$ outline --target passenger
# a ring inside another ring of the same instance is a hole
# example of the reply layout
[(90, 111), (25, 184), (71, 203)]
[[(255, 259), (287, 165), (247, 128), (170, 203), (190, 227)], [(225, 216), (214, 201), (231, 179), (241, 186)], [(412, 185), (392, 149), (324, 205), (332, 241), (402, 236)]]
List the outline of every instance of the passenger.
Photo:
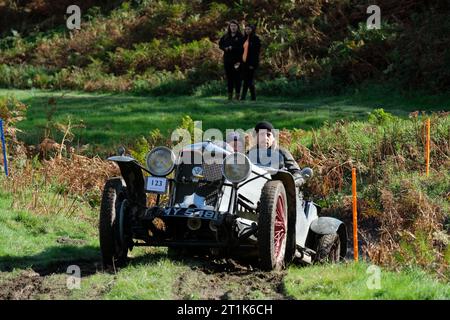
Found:
[(240, 133), (236, 131), (235, 131), (228, 133), (226, 140), (227, 144), (231, 146), (232, 150), (235, 152), (239, 152), (244, 153), (245, 151), (244, 144), (244, 140)]

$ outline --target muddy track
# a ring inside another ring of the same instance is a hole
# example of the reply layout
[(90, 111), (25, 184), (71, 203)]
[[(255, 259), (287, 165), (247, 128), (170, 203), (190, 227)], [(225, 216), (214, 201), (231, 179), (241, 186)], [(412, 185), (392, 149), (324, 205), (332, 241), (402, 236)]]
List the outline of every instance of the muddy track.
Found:
[(175, 286), (175, 299), (185, 299), (198, 298), (212, 300), (247, 299), (274, 299), (279, 300), (290, 299), (285, 293), (283, 282), (284, 272), (265, 272), (253, 269), (252, 265), (243, 265), (231, 259), (222, 259), (224, 260), (202, 261), (198, 261), (194, 262), (190, 269), (179, 276)]
[[(214, 300), (245, 299), (275, 299), (279, 300), (290, 299), (285, 293), (283, 282), (284, 272), (264, 272), (253, 268), (250, 264), (240, 263), (232, 259), (222, 259), (210, 260), (206, 258), (186, 258), (181, 262), (188, 267), (186, 271), (179, 275), (173, 288), (173, 299), (203, 299)], [(82, 271), (82, 277), (90, 276), (102, 271), (99, 261), (78, 260), (76, 261), (55, 262), (44, 266), (23, 270), (15, 276), (7, 276), (7, 272), (3, 273), (5, 277), (0, 277), (0, 300), (60, 299), (64, 299), (71, 294), (66, 286), (67, 267), (71, 265), (78, 265)], [(97, 291), (85, 298), (100, 299), (106, 292)]]
[(43, 280), (41, 276), (33, 270), (25, 270), (27, 271), (22, 271), (19, 275), (13, 278), (5, 280), (0, 283), (0, 300), (17, 300), (32, 299), (36, 294), (41, 293), (46, 293), (48, 289), (43, 286)]
[[(69, 294), (65, 280), (67, 276), (67, 268), (71, 265), (76, 265), (80, 267), (84, 276), (89, 276), (94, 274), (99, 271), (99, 263), (87, 260), (79, 260), (75, 261), (54, 262), (45, 266), (38, 266), (33, 269), (22, 270), (17, 276), (7, 276), (7, 272), (2, 272), (6, 277), (0, 277), (0, 300), (31, 300), (43, 297), (47, 299), (62, 299)], [(61, 276), (61, 281), (52, 281), (51, 276), (57, 277)]]

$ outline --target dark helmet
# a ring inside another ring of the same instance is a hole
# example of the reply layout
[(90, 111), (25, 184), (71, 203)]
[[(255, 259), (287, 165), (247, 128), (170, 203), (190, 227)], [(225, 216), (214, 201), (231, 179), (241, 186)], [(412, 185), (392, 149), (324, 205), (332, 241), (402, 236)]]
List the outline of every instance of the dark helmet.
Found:
[(272, 131), (274, 128), (272, 124), (270, 122), (266, 121), (262, 121), (258, 123), (257, 123), (255, 127), (255, 131), (257, 132), (262, 129), (264, 129), (268, 131)]

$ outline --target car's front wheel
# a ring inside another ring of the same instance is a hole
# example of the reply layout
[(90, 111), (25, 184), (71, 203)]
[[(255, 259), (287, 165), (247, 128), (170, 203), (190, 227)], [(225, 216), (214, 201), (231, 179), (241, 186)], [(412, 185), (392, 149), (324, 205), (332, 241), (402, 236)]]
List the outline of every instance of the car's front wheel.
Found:
[(123, 233), (123, 227), (121, 231), (120, 225), (119, 213), (125, 200), (125, 189), (122, 184), (121, 177), (109, 179), (104, 186), (100, 211), (99, 227), (100, 243), (103, 265), (106, 268), (113, 266), (120, 266), (126, 263), (128, 251), (128, 248), (121, 237), (121, 232)]
[(279, 270), (284, 267), (285, 253), (286, 249), (288, 212), (286, 192), (282, 181), (269, 181), (264, 186), (261, 194), (260, 203), (260, 211), (258, 219), (258, 238), (259, 256), (262, 270)]

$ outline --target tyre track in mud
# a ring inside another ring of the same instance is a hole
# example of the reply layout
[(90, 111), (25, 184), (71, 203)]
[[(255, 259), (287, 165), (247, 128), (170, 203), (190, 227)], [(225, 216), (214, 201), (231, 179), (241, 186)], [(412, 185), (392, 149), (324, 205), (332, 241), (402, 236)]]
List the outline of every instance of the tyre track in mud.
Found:
[(32, 299), (37, 294), (44, 293), (48, 293), (49, 289), (44, 287), (43, 282), (43, 278), (36, 272), (32, 270), (23, 270), (18, 276), (4, 280), (0, 282), (0, 300), (23, 300)]
[(266, 272), (255, 269), (250, 265), (246, 265), (240, 264), (230, 258), (225, 260), (201, 261), (195, 261), (189, 260), (190, 268), (179, 276), (176, 282), (174, 290), (174, 299), (195, 299), (218, 300), (265, 299), (282, 300), (291, 299), (285, 292), (283, 281), (286, 271), (274, 272)]
[[(173, 299), (204, 299), (208, 300), (253, 299), (269, 299), (280, 300), (291, 299), (285, 292), (283, 281), (286, 271), (272, 272), (266, 272), (255, 269), (249, 264), (239, 263), (232, 259), (221, 259), (211, 260), (204, 258), (187, 258), (180, 261), (187, 269), (177, 277), (173, 287)], [(46, 299), (66, 299), (70, 297), (70, 291), (67, 287), (66, 281), (68, 276), (67, 271), (69, 265), (78, 265), (82, 271), (81, 277), (91, 276), (99, 272), (104, 272), (99, 261), (77, 260), (73, 261), (56, 262), (43, 266), (21, 270), (17, 275), (12, 276), (6, 271), (0, 272), (0, 300), (23, 300)], [(89, 293), (88, 299), (101, 299), (108, 289), (100, 289)]]
[(54, 262), (44, 267), (40, 266), (22, 270), (16, 276), (9, 276), (7, 271), (0, 272), (0, 300), (31, 300), (44, 298), (45, 299), (65, 299), (70, 295), (70, 291), (67, 287), (66, 281), (68, 276), (67, 269), (70, 265), (78, 265), (82, 271), (82, 276), (91, 276), (99, 271), (97, 262), (80, 260), (73, 261)]

